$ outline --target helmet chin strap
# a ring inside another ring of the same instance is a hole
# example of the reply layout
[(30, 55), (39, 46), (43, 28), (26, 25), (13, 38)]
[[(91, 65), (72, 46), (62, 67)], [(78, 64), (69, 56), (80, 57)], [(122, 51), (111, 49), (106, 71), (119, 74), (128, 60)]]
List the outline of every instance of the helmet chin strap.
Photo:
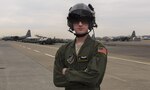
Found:
[(87, 33), (79, 34), (74, 33), (75, 36), (78, 37), (83, 37), (89, 33), (88, 31)]
[(77, 37), (83, 37), (91, 32), (91, 30), (88, 32), (81, 34), (74, 33), (72, 29), (67, 30), (72, 33)]

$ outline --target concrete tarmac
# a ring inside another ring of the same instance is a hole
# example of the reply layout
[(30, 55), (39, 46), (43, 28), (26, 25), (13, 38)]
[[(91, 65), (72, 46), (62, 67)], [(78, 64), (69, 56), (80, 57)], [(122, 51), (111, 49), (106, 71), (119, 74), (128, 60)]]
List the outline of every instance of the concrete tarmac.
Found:
[[(51, 71), (47, 69), (48, 67), (41, 64), (34, 60), (35, 59), (37, 58), (34, 58), (35, 55), (39, 55), (35, 53), (37, 52), (30, 52), (33, 53), (33, 57), (28, 56), (19, 50), (17, 49), (23, 49), (23, 48), (16, 45), (17, 44), (12, 44), (15, 42), (0, 42), (0, 90), (61, 90), (55, 87), (54, 87), (52, 79), (53, 74), (52, 71)], [(14, 48), (13, 45), (16, 47), (18, 48)], [(46, 63), (44, 62), (43, 62), (44, 64)], [(30, 54), (29, 52), (28, 54)]]
[[(54, 86), (53, 81), (53, 66), (55, 54), (58, 49), (61, 45), (40, 45), (28, 43), (14, 42), (8, 42), (0, 41), (0, 90), (65, 90), (62, 88), (58, 88)], [(116, 46), (105, 46), (108, 48), (109, 52), (107, 68), (105, 76), (101, 86), (101, 90), (149, 90), (150, 88), (150, 50), (148, 47), (144, 47)]]

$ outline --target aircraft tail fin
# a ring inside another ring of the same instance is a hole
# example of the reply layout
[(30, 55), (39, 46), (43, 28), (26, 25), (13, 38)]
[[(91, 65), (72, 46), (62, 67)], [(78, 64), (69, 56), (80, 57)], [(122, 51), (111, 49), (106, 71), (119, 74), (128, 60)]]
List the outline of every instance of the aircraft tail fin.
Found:
[(133, 31), (131, 37), (133, 37), (131, 38), (136, 37), (136, 35), (135, 31)]
[(26, 37), (31, 37), (31, 31), (29, 29), (27, 33), (26, 32)]

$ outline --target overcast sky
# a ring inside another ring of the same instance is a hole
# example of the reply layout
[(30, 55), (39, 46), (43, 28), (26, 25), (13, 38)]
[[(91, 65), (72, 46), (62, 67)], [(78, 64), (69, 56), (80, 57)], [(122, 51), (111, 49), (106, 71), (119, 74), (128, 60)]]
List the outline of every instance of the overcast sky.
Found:
[(96, 37), (109, 36), (129, 35), (131, 34), (133, 30), (135, 30), (137, 35), (150, 35), (150, 0), (0, 0), (0, 37), (4, 36), (13, 35), (23, 35), (28, 31), (26, 30), (30, 29), (32, 33), (32, 35), (37, 34), (45, 36), (53, 37), (66, 38), (75, 38), (73, 37), (75, 36), (68, 32), (67, 19), (66, 19), (68, 12), (69, 8), (75, 4), (78, 3), (92, 4), (95, 9), (96, 15), (96, 21), (99, 27), (95, 29)]

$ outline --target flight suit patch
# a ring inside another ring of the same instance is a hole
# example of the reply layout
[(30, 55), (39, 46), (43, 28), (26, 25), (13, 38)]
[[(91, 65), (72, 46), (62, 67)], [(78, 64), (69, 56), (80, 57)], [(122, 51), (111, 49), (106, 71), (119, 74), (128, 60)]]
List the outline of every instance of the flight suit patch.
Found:
[(80, 56), (78, 62), (84, 62), (88, 61), (87, 56)]
[(73, 56), (69, 56), (69, 58), (67, 60), (68, 63), (71, 64), (74, 62), (74, 56), (72, 55)]

